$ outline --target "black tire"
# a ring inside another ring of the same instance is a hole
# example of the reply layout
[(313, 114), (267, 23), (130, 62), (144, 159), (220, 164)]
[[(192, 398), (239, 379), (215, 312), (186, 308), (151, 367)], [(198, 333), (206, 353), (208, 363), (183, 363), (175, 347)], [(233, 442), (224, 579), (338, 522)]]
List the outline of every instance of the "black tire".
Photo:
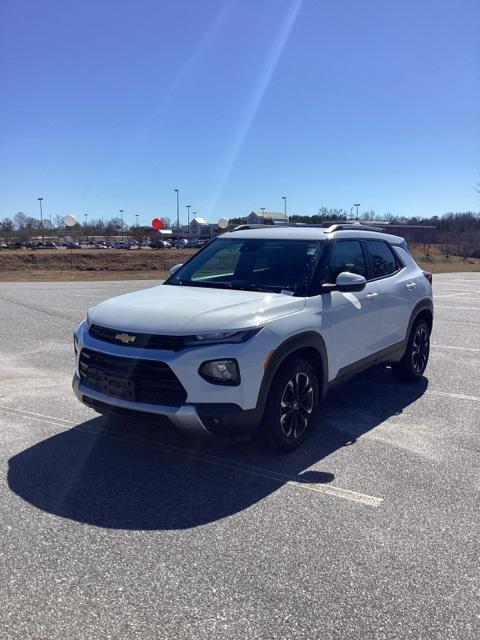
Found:
[(315, 424), (318, 414), (319, 391), (318, 378), (313, 366), (307, 360), (297, 357), (293, 357), (282, 364), (275, 376), (271, 386), (261, 430), (262, 439), (269, 447), (278, 450), (291, 451), (298, 447), (305, 439)]
[(392, 370), (397, 377), (404, 380), (416, 380), (422, 377), (426, 368), (428, 361), (430, 349), (430, 329), (426, 321), (420, 318), (415, 321), (411, 330), (406, 350), (402, 360), (392, 366)]

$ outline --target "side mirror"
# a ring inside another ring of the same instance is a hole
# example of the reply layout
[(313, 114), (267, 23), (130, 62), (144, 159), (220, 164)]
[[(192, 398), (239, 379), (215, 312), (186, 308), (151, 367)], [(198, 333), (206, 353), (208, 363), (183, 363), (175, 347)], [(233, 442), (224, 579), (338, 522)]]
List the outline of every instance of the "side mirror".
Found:
[(363, 276), (349, 272), (341, 272), (337, 277), (335, 285), (337, 290), (341, 292), (357, 292), (361, 291), (365, 288), (366, 284), (366, 280)]
[(330, 292), (334, 291), (347, 292), (355, 292), (362, 291), (366, 285), (366, 279), (360, 275), (345, 271), (340, 273), (337, 277), (335, 284), (323, 284), (321, 288), (322, 292)]
[(183, 263), (179, 263), (170, 268), (170, 274), (173, 275), (183, 266)]

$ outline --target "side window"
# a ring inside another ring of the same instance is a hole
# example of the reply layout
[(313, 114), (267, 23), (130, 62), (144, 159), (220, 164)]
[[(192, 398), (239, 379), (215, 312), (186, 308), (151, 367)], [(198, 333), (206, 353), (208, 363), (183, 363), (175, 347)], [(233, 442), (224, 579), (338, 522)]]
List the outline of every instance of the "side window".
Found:
[(367, 240), (366, 243), (369, 254), (371, 259), (373, 271), (373, 278), (385, 277), (394, 273), (399, 269), (398, 264), (391, 248), (386, 242), (380, 241)]
[(367, 278), (367, 268), (361, 244), (359, 240), (340, 240), (335, 243), (330, 258), (327, 277), (329, 282), (334, 283), (339, 273), (344, 271), (358, 274)]

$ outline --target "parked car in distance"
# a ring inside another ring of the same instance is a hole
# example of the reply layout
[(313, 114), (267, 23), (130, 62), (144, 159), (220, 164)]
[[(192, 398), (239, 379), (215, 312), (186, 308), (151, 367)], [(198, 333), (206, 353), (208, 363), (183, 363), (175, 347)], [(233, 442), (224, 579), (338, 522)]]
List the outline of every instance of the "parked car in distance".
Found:
[(150, 244), (151, 248), (156, 249), (165, 249), (172, 248), (172, 247), (171, 243), (165, 240), (161, 240), (155, 239), (157, 240), (153, 240)]
[(81, 247), (79, 243), (78, 242), (72, 241), (73, 242), (69, 242), (65, 243), (65, 247), (68, 249), (80, 249)]
[(184, 248), (200, 248), (206, 244), (202, 241), (198, 240), (190, 240), (192, 241), (188, 241), (184, 246)]
[(185, 246), (189, 241), (188, 239), (184, 238), (185, 239), (176, 240), (172, 242), (172, 246), (175, 248), (184, 248)]
[(75, 333), (76, 369), (72, 386), (78, 398), (101, 414), (124, 409), (167, 416), (177, 426), (221, 436), (242, 436), (256, 434), (276, 448), (291, 450), (298, 446), (313, 428), (320, 428), (319, 411), (321, 400), (329, 389), (372, 366), (391, 365), (394, 374), (405, 381), (422, 378), (428, 362), (433, 315), (432, 286), (428, 275), (415, 263), (403, 239), (360, 224), (339, 224), (326, 228), (290, 226), (254, 228), (247, 226), (221, 235), (182, 264), (171, 268), (171, 275), (162, 285), (107, 300), (90, 309)]
[(118, 249), (130, 249), (131, 242), (127, 240), (123, 240), (121, 241), (117, 241), (112, 244), (113, 248)]

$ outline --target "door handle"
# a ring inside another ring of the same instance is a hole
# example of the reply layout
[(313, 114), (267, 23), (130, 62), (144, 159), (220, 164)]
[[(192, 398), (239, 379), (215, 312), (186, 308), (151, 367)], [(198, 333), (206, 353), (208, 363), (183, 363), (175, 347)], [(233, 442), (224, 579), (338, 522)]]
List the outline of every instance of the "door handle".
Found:
[(369, 299), (373, 299), (377, 297), (378, 295), (378, 293), (376, 292), (372, 292), (367, 294), (366, 293), (366, 298)]
[(406, 284), (406, 288), (410, 290), (414, 289), (416, 287), (416, 283), (415, 282), (411, 282)]

